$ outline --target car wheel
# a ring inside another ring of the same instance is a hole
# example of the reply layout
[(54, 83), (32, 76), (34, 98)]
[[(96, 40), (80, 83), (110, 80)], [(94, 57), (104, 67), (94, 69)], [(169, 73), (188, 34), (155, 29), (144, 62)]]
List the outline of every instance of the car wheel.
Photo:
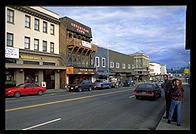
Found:
[(92, 91), (92, 87), (89, 87), (89, 91)]
[(17, 98), (21, 96), (21, 93), (17, 91), (18, 92), (15, 92), (14, 96)]
[(41, 89), (39, 92), (38, 90), (38, 95), (43, 95), (43, 91)]
[(79, 92), (82, 92), (82, 88), (80, 86), (78, 89)]

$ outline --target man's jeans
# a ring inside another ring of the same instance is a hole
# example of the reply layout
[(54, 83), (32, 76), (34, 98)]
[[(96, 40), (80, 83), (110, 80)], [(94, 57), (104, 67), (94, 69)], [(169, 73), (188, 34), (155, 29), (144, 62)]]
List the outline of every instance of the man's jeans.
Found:
[(181, 101), (175, 100), (176, 99), (171, 99), (171, 103), (169, 111), (169, 115), (168, 120), (171, 120), (174, 112), (174, 108), (177, 107), (177, 124), (180, 124), (181, 116)]

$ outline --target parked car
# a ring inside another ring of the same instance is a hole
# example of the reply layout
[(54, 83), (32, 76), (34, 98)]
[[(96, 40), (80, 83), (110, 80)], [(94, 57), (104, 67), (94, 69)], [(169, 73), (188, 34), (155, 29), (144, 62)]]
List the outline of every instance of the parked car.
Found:
[(126, 80), (124, 83), (123, 87), (124, 85), (124, 87), (135, 86), (135, 82), (134, 81)]
[(5, 90), (5, 95), (7, 96), (11, 96), (20, 97), (22, 95), (26, 95), (35, 94), (42, 95), (46, 92), (46, 88), (38, 85), (39, 84), (31, 83), (25, 83), (23, 84), (19, 84), (15, 86), (17, 87), (7, 88)]
[(143, 97), (153, 97), (151, 98), (155, 99), (159, 97), (161, 97), (161, 90), (159, 86), (155, 83), (144, 83), (140, 84), (136, 87), (134, 91), (134, 95), (136, 96), (136, 99)]
[(67, 86), (70, 92), (71, 91), (79, 91), (80, 92), (84, 90), (89, 90), (90, 91), (94, 89), (95, 87), (95, 85), (89, 80), (81, 80), (83, 81), (79, 81), (73, 84), (71, 84)]
[(99, 79), (95, 81), (95, 84), (96, 88), (100, 88), (98, 89), (103, 88), (111, 88), (112, 86), (112, 82), (108, 82), (107, 80), (103, 79)]

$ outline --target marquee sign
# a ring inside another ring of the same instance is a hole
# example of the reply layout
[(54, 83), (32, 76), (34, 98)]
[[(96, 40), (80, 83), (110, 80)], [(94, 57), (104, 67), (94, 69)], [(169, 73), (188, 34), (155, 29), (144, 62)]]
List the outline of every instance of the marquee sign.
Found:
[(66, 21), (67, 29), (71, 31), (75, 32), (81, 35), (88, 36), (86, 37), (92, 38), (91, 28), (89, 28), (89, 27), (82, 24), (67, 17), (66, 16)]
[(95, 69), (93, 68), (77, 68), (71, 67), (67, 67), (66, 70), (66, 74), (95, 74)]

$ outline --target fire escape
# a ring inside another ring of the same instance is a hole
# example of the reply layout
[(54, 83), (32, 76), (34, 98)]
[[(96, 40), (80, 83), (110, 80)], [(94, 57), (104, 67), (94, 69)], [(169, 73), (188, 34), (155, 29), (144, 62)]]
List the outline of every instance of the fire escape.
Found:
[(92, 61), (92, 59), (94, 55), (97, 50), (97, 46), (93, 44), (92, 44), (89, 46), (85, 46), (82, 44), (82, 40), (75, 38), (69, 38), (71, 39), (67, 39), (67, 58), (66, 56), (67, 63), (66, 61), (67, 65), (67, 66), (80, 67), (93, 68)]

